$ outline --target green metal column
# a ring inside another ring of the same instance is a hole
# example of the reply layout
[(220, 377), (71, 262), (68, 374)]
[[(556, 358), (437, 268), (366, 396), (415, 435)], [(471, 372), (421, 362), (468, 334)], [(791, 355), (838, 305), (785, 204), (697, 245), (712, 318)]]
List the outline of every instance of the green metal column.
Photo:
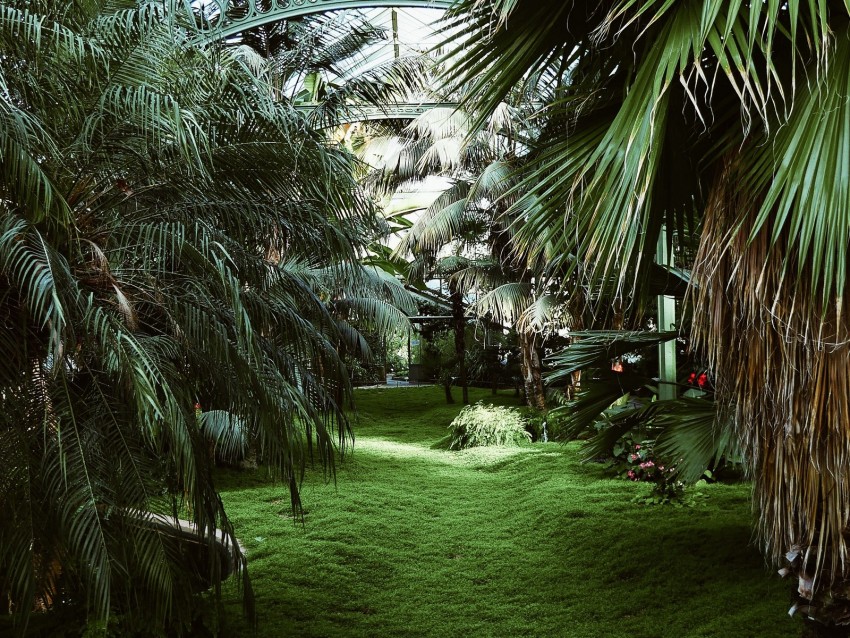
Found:
[(398, 11), (396, 8), (392, 8), (391, 12), (392, 26), (392, 33), (394, 49), (394, 58), (396, 59), (400, 58), (399, 32), (398, 21)]
[[(677, 387), (673, 385), (677, 381), (676, 348), (676, 341), (672, 340), (659, 345), (659, 400), (671, 400), (677, 398)], [(657, 300), (658, 310), (658, 330), (663, 331), (677, 329), (676, 306), (674, 297), (659, 295)], [(673, 255), (668, 244), (667, 231), (663, 226), (658, 239), (656, 261), (659, 265), (673, 266)]]

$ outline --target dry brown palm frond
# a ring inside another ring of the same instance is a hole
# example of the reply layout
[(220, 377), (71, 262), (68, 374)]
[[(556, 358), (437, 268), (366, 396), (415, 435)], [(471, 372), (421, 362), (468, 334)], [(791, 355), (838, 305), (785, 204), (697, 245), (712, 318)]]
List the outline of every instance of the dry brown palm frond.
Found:
[(759, 534), (768, 558), (778, 565), (793, 547), (812, 557), (805, 568), (813, 582), (804, 597), (810, 598), (817, 589), (849, 575), (847, 530), (850, 525), (850, 375), (846, 374), (850, 353), (850, 334), (845, 296), (837, 296), (828, 310), (818, 299), (809, 268), (783, 269), (795, 238), (780, 235), (774, 244), (767, 227), (752, 238), (748, 235), (760, 203), (741, 193), (736, 164), (730, 160), (706, 209), (702, 239), (694, 270), (699, 286), (695, 294), (694, 339), (705, 351), (718, 375), (717, 397), (722, 408), (735, 423), (742, 446), (751, 463)]

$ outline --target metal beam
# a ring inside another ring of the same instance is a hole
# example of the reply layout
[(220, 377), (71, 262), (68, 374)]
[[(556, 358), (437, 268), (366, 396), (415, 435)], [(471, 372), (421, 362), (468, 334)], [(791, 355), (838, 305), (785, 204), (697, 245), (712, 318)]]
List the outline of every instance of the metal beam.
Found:
[[(676, 385), (677, 377), (676, 348), (676, 340), (671, 340), (658, 345), (659, 359), (659, 399), (664, 400), (676, 399), (678, 394)], [(674, 297), (661, 295), (657, 299), (658, 309), (658, 331), (677, 330), (676, 302)], [(674, 262), (671, 248), (668, 242), (667, 228), (662, 227), (657, 244), (656, 263), (665, 266), (673, 266)]]
[(185, 0), (187, 9), (197, 18), (202, 13), (210, 18), (202, 18), (205, 24), (199, 27), (198, 42), (207, 43), (233, 37), (245, 30), (280, 21), (310, 14), (345, 9), (359, 9), (386, 7), (412, 7), (438, 9), (448, 9), (454, 0), (269, 0), (271, 7), (265, 11), (258, 8), (256, 0), (210, 0), (206, 3), (202, 12), (190, 4), (190, 0)]
[[(458, 103), (428, 102), (412, 103), (388, 104), (380, 107), (374, 106), (349, 105), (339, 114), (339, 118), (334, 120), (334, 124), (343, 124), (375, 120), (398, 119), (413, 119), (434, 108), (445, 108), (453, 111), (459, 107)], [(299, 105), (295, 107), (307, 115), (314, 111), (316, 107), (312, 105)]]

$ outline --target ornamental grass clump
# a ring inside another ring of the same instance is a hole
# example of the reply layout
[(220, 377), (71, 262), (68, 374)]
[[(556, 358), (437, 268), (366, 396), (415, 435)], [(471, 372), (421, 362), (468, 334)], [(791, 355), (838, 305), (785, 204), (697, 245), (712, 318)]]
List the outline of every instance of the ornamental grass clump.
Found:
[(484, 446), (517, 446), (524, 442), (528, 442), (532, 439), (525, 427), (525, 421), (518, 411), (503, 406), (486, 405), (479, 401), (474, 405), (464, 407), (458, 415), (449, 426), (451, 433), (451, 442), (448, 449), (463, 449)]

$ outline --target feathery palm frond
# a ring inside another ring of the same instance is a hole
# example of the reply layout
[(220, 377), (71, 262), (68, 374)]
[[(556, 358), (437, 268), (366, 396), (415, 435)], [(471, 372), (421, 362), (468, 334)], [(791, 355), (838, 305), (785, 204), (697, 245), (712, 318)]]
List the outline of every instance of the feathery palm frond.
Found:
[[(194, 592), (218, 584), (231, 568), (217, 559), (223, 545), (232, 548), (250, 614), (251, 592), (246, 565), (214, 485), (208, 437), (214, 433), (229, 454), (253, 441), (269, 468), (287, 485), (294, 509), (299, 509), (299, 482), (307, 462), (321, 462), (333, 473), (333, 459), (348, 440), (348, 422), (341, 405), (350, 395), (346, 369), (337, 349), (343, 332), (319, 292), (317, 270), (355, 261), (374, 222), (373, 211), (353, 182), (354, 159), (342, 149), (330, 147), (288, 104), (274, 101), (269, 70), (240, 50), (191, 46), (174, 28), (177, 13), (154, 3), (134, 6), (90, 4), (70, 7), (15, 2), (0, 9), (0, 42), (8, 53), (0, 65), (0, 288), (0, 317), (8, 328), (0, 339), (0, 350), (8, 364), (0, 375), (2, 397), (0, 497), (13, 514), (0, 525), (0, 593), (14, 606), (16, 628), (24, 634), (32, 609), (78, 601), (81, 616), (105, 621), (116, 609), (131, 615), (139, 627), (188, 626), (196, 607)], [(200, 553), (189, 557), (153, 511), (192, 520)], [(400, 318), (386, 307), (373, 308), (370, 318), (384, 326)], [(382, 297), (403, 304), (400, 288), (383, 281)]]

